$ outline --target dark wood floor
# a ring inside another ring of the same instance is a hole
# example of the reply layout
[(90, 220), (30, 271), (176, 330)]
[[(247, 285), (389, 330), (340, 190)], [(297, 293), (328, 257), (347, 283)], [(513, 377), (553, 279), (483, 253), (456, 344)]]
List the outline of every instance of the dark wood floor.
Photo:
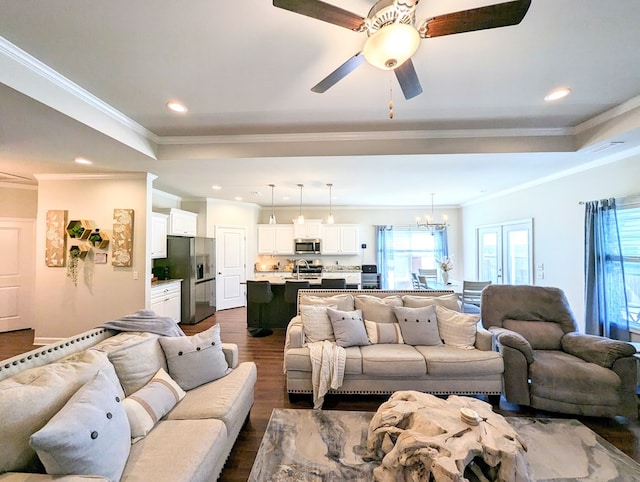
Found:
[[(220, 323), (223, 341), (238, 344), (240, 361), (254, 361), (258, 369), (258, 379), (255, 389), (255, 402), (251, 412), (250, 419), (241, 432), (232, 452), (222, 473), (220, 480), (226, 482), (246, 482), (273, 408), (292, 408), (307, 409), (312, 408), (311, 397), (303, 397), (291, 404), (286, 393), (282, 368), (283, 360), (284, 330), (275, 330), (273, 335), (263, 338), (252, 338), (246, 335), (245, 308), (222, 311), (198, 324), (183, 326), (183, 330), (189, 335), (202, 331), (216, 323)], [(640, 423), (622, 418), (608, 419), (578, 417), (580, 421), (631, 457), (640, 463)], [(387, 397), (349, 396), (326, 396), (324, 408), (335, 410), (354, 410), (375, 411)], [(30, 350), (33, 342), (33, 330), (23, 330), (0, 335), (0, 360)], [(571, 416), (537, 412), (524, 407), (520, 407), (509, 404), (502, 399), (496, 411), (506, 416), (549, 416), (571, 418)]]

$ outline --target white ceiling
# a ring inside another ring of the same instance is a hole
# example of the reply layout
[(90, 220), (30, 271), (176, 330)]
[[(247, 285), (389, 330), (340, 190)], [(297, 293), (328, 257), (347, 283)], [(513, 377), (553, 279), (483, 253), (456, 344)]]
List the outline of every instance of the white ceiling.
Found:
[[(32, 179), (34, 173), (152, 172), (158, 176), (153, 186), (185, 198), (210, 197), (270, 205), (269, 183), (275, 184), (276, 205), (298, 205), (298, 183), (304, 184), (304, 205), (328, 204), (328, 183), (333, 183), (334, 205), (413, 206), (430, 204), (434, 192), (436, 205), (459, 205), (639, 152), (640, 143), (640, 11), (637, 0), (534, 0), (521, 25), (423, 40), (412, 60), (425, 93), (406, 102), (393, 75), (365, 64), (322, 95), (309, 89), (362, 48), (366, 35), (273, 7), (270, 0), (153, 0), (46, 0), (0, 0), (0, 173)], [(500, 0), (422, 0), (416, 10), (416, 20), (493, 3)], [(362, 0), (336, 0), (331, 3), (365, 17), (373, 2)], [(573, 95), (550, 105), (542, 97), (558, 85), (571, 87)], [(190, 110), (180, 116), (165, 109), (167, 100), (182, 100)], [(79, 155), (94, 160), (93, 166), (78, 166), (71, 161)], [(390, 91), (394, 102), (394, 119), (387, 118)], [(611, 142), (625, 142), (600, 152), (593, 152)]]

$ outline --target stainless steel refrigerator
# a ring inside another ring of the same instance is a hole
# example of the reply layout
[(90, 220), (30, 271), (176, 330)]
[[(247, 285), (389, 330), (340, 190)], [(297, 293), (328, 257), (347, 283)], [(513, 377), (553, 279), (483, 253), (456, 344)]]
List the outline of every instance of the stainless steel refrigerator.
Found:
[(167, 258), (156, 260), (155, 266), (167, 266), (169, 270), (170, 279), (182, 279), (181, 323), (190, 324), (195, 324), (215, 313), (215, 249), (214, 238), (167, 236)]

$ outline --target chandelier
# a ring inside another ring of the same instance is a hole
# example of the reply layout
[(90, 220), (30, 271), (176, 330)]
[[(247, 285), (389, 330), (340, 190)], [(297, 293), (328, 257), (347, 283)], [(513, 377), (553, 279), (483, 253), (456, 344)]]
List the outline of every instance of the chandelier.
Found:
[(448, 226), (447, 220), (447, 216), (445, 215), (442, 216), (442, 222), (435, 222), (434, 219), (433, 209), (434, 201), (434, 197), (435, 193), (431, 193), (431, 215), (426, 215), (423, 223), (418, 216), (416, 220), (417, 226), (419, 228), (425, 228), (433, 232), (441, 232), (446, 230)]

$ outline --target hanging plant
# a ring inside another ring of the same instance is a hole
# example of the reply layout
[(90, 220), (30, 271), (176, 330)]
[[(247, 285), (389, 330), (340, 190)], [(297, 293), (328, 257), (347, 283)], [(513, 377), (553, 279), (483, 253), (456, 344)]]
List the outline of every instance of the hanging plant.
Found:
[(71, 278), (75, 286), (77, 286), (78, 268), (78, 262), (80, 258), (80, 248), (77, 246), (72, 246), (69, 251), (69, 260), (67, 266), (67, 276)]
[(69, 248), (69, 259), (67, 265), (67, 276), (71, 278), (75, 286), (77, 286), (78, 270), (78, 261), (86, 256), (88, 249), (86, 246), (80, 245), (74, 245)]

